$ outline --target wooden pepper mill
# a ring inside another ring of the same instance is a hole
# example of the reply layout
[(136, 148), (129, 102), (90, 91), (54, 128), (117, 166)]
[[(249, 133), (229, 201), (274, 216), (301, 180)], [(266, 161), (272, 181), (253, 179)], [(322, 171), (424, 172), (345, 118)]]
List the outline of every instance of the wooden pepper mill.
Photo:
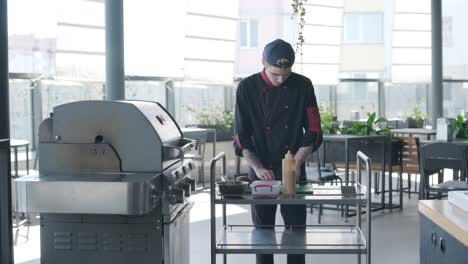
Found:
[(283, 194), (288, 195), (292, 195), (296, 194), (296, 161), (294, 157), (290, 151), (288, 151), (288, 152), (285, 156), (285, 157), (282, 161), (282, 168), (283, 190)]

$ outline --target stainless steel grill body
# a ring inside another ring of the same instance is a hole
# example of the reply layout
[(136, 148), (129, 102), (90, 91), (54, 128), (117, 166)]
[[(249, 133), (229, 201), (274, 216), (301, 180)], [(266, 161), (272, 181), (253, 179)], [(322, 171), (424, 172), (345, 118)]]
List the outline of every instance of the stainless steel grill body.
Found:
[(196, 141), (183, 138), (178, 125), (159, 103), (145, 101), (81, 101), (55, 107), (50, 117), (43, 121), (39, 130), (39, 175), (22, 177), (15, 181), (15, 207), (18, 212), (36, 212), (41, 214), (41, 253), (43, 263), (166, 263), (188, 263), (188, 238), (179, 239), (188, 235), (190, 209), (193, 205), (189, 198), (190, 189), (195, 185), (189, 176), (195, 164), (190, 160), (184, 160), (184, 154), (196, 148)]

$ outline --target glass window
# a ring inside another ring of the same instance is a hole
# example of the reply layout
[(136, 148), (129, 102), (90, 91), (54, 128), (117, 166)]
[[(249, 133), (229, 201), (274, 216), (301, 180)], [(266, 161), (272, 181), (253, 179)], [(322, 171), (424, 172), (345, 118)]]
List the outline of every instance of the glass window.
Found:
[(105, 79), (105, 56), (103, 55), (74, 53), (58, 52), (56, 55), (56, 76), (60, 79), (85, 80), (101, 80), (101, 81)]
[[(124, 1), (124, 30), (125, 72), (129, 75), (171, 77), (183, 77), (184, 55), (184, 51), (185, 33), (185, 25), (187, 17), (184, 1), (159, 1), (143, 0), (138, 2), (132, 1)], [(169, 26), (156, 26), (158, 25), (171, 25)]]
[(218, 16), (226, 17), (237, 18), (239, 10), (239, 0), (225, 0), (221, 1), (217, 0), (189, 0), (187, 1), (152, 1), (155, 2), (160, 2), (166, 4), (174, 2), (181, 3), (187, 2), (187, 10), (192, 13), (211, 15)]
[(426, 31), (430, 31), (431, 29), (431, 15), (429, 14), (406, 13), (401, 14), (396, 13), (394, 19), (394, 30), (409, 30)]
[(382, 15), (365, 15), (361, 17), (362, 23), (362, 40), (365, 42), (379, 42), (383, 41), (382, 34), (382, 27), (383, 29), (382, 20)]
[(126, 99), (133, 100), (146, 100), (159, 102), (161, 105), (166, 106), (166, 81), (142, 81), (126, 80), (125, 83), (125, 87)]
[(201, 125), (206, 123), (220, 115), (225, 109), (225, 90), (223, 86), (198, 84), (186, 82), (174, 82), (175, 112), (175, 117), (180, 127)]
[(359, 17), (356, 15), (346, 15), (345, 18), (344, 40), (350, 41), (351, 40), (357, 40), (360, 38), (359, 29)]
[(258, 21), (256, 20), (245, 20), (240, 22), (240, 34), (239, 38), (240, 42), (240, 47), (245, 48), (256, 48), (258, 44)]
[(251, 20), (250, 25), (250, 46), (253, 47), (257, 47), (258, 43), (258, 21), (254, 20)]
[(343, 13), (341, 8), (332, 7), (324, 5), (316, 4), (317, 3), (306, 4), (306, 10), (305, 19), (308, 24), (322, 25), (335, 26), (341, 26), (342, 24)]
[(342, 29), (338, 27), (317, 26), (315, 25), (305, 25), (304, 30), (304, 36), (311, 36), (306, 38), (306, 42), (309, 44), (320, 44), (341, 45), (341, 39)]
[(465, 112), (467, 108), (465, 98), (468, 93), (468, 90), (464, 86), (464, 82), (456, 82), (453, 81), (449, 82), (443, 82), (443, 116), (447, 117), (451, 117), (453, 118), (459, 115), (465, 116)]
[(55, 106), (76, 101), (89, 100), (102, 100), (104, 96), (103, 82), (74, 81), (46, 80), (41, 82), (42, 110), (43, 108), (42, 116), (45, 117), (49, 116)]
[(237, 31), (237, 25), (238, 21), (233, 19), (221, 18), (215, 17), (211, 17), (200, 15), (191, 14), (186, 16), (187, 23), (185, 24), (186, 36), (195, 36), (205, 38), (213, 38), (229, 40), (236, 40), (238, 32)]
[(453, 18), (448, 16), (442, 18), (442, 34), (443, 40), (442, 42), (444, 47), (453, 47)]
[(344, 32), (343, 36), (344, 42), (351, 43), (374, 43), (383, 41), (383, 15), (379, 13), (377, 14), (371, 13), (367, 14), (363, 13), (349, 13), (345, 14), (344, 23)]
[(105, 34), (104, 29), (94, 28), (89, 28), (77, 26), (72, 26), (62, 25), (57, 28), (57, 49), (60, 50), (73, 51), (94, 52), (98, 52), (105, 53)]
[(10, 80), (9, 84), (10, 88), (9, 91), (10, 113), (10, 128), (11, 138), (28, 140), (32, 143), (32, 110), (30, 102), (31, 98), (31, 93), (30, 80)]
[(247, 47), (247, 31), (248, 33), (247, 26), (247, 21), (241, 21), (240, 24), (240, 38), (239, 36), (240, 46), (243, 47)]
[(366, 119), (368, 113), (376, 112), (377, 113), (379, 109), (378, 100), (378, 82), (342, 82), (338, 85), (337, 92), (337, 115), (339, 120)]
[(428, 86), (426, 85), (428, 84), (412, 82), (414, 83), (392, 83), (386, 84), (384, 88), (385, 94), (385, 117), (389, 119), (397, 119), (406, 120), (407, 116), (411, 112), (413, 108), (417, 107), (421, 111), (425, 113), (427, 112), (426, 107)]
[(399, 13), (410, 12), (424, 13), (428, 13), (428, 15), (431, 11), (431, 2), (426, 0), (413, 0), (409, 1), (405, 0), (396, 0), (395, 3), (395, 11)]
[(235, 57), (235, 42), (225, 41), (212, 40), (193, 38), (187, 38), (185, 43), (184, 48), (185, 59), (195, 59), (212, 60), (233, 61)]

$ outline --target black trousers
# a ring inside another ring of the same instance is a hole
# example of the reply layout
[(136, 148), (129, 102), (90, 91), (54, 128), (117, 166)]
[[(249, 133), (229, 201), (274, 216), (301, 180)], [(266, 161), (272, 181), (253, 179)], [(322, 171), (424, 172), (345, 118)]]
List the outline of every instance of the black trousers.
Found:
[[(266, 229), (271, 228), (272, 230), (275, 224), (277, 205), (251, 205), (252, 213), (252, 220), (255, 228), (262, 229)], [(284, 221), (286, 228), (293, 226), (306, 226), (306, 205), (281, 205), (280, 208), (282, 217)], [(289, 254), (291, 255), (287, 255), (287, 264), (305, 264), (305, 255)], [(257, 254), (256, 259), (256, 264), (273, 264), (274, 262), (272, 254)], [(277, 180), (281, 180), (282, 171), (281, 164), (271, 167)], [(251, 169), (249, 175), (253, 180), (258, 180), (253, 170)], [(305, 178), (305, 167), (304, 164), (301, 168), (301, 179)], [(271, 227), (264, 227), (269, 226)]]
[[(277, 205), (252, 205), (252, 220), (255, 227), (261, 229), (273, 228), (272, 226), (275, 225), (275, 221), (276, 215)], [(291, 226), (306, 226), (306, 205), (281, 205), (281, 213), (285, 224), (287, 228)], [(256, 264), (272, 264), (274, 263), (272, 254), (258, 254), (256, 257)], [(292, 255), (287, 255), (287, 264), (305, 264), (305, 255), (294, 255), (290, 254)], [(266, 226), (270, 226), (272, 227), (264, 227)]]

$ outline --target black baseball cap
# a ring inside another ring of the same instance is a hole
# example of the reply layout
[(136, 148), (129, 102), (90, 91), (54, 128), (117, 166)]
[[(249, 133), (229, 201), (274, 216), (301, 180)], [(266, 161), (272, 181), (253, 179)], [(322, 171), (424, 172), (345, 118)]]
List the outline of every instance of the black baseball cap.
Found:
[(294, 50), (291, 45), (287, 42), (281, 39), (276, 39), (265, 46), (263, 53), (263, 59), (270, 65), (281, 68), (287, 68), (291, 67), (294, 63), (295, 59), (295, 54)]

